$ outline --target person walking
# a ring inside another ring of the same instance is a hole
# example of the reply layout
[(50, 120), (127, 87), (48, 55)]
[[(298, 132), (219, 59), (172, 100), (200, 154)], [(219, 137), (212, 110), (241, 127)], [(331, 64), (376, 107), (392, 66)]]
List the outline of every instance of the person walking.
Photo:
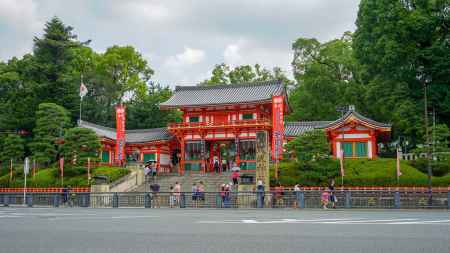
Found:
[(327, 208), (328, 204), (330, 195), (327, 188), (325, 187), (324, 186), (321, 196), (321, 204), (323, 209), (329, 209)]
[(330, 201), (332, 205), (333, 210), (334, 209), (336, 208), (337, 198), (335, 194), (335, 183), (334, 179), (332, 179), (330, 184), (328, 188), (330, 196)]
[(192, 203), (193, 208), (198, 208), (198, 188), (196, 183), (194, 182), (191, 189), (192, 193)]

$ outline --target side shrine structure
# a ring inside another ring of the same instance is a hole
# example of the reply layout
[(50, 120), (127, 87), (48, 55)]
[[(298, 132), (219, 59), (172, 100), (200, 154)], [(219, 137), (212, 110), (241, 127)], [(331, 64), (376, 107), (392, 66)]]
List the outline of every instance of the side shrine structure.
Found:
[(352, 105), (342, 117), (334, 121), (317, 121), (285, 122), (285, 117), (290, 111), (288, 95), (282, 83), (277, 81), (255, 83), (207, 86), (178, 86), (170, 99), (160, 105), (161, 110), (178, 110), (182, 112), (182, 122), (168, 124), (166, 128), (131, 130), (125, 130), (125, 109), (122, 105), (116, 108), (117, 129), (109, 128), (84, 121), (79, 122), (79, 126), (91, 129), (101, 138), (102, 148), (100, 156), (102, 162), (109, 164), (121, 164), (125, 162), (156, 162), (158, 172), (163, 173), (169, 172), (183, 174), (187, 172), (197, 172), (204, 173), (217, 171), (214, 164), (220, 163), (220, 171), (229, 171), (235, 161), (243, 171), (255, 171), (257, 167), (256, 155), (257, 151), (257, 133), (265, 132), (268, 142), (268, 149), (271, 161), (280, 161), (283, 155), (283, 145), (303, 133), (316, 129), (323, 129), (327, 134), (334, 158), (338, 158), (343, 154), (345, 158), (366, 158), (373, 159), (377, 158), (378, 143), (387, 140), (390, 135), (391, 128), (390, 124), (381, 123), (360, 115)]

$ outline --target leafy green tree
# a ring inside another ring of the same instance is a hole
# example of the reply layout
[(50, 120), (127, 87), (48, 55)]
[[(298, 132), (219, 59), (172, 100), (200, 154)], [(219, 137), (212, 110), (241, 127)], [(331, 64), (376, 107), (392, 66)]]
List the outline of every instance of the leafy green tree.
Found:
[(168, 122), (176, 122), (181, 120), (181, 116), (180, 112), (173, 110), (168, 111), (164, 111), (159, 109), (159, 104), (165, 101), (171, 97), (172, 91), (167, 87), (163, 88), (158, 84), (156, 84), (151, 86), (147, 95), (138, 98), (134, 100), (127, 104), (127, 121), (126, 125), (127, 129), (142, 129), (151, 128), (166, 127)]
[(21, 59), (13, 58), (6, 63), (0, 65), (0, 129), (13, 130), (25, 130), (29, 132), (34, 128), (35, 119), (34, 114), (40, 100), (34, 91), (36, 86), (38, 85), (32, 76), (36, 66), (36, 63), (33, 56), (28, 54)]
[(24, 156), (24, 141), (19, 135), (15, 134), (8, 134), (4, 140), (2, 142), (2, 149), (0, 153), (0, 160), (4, 163), (6, 164), (11, 159), (16, 162), (22, 160)]
[(356, 105), (358, 111), (364, 112), (366, 107), (364, 102), (365, 88), (359, 81), (359, 66), (353, 57), (352, 46), (352, 37), (351, 33), (347, 32), (339, 39), (332, 40), (328, 42), (321, 43), (315, 39), (299, 38), (293, 43), (294, 57), (292, 63), (294, 75), (297, 81), (297, 85), (290, 94), (290, 103), (293, 110), (289, 117), (290, 120), (334, 120), (341, 115), (336, 111), (336, 107), (352, 104)]
[(33, 141), (30, 146), (33, 156), (37, 162), (41, 163), (48, 164), (56, 160), (59, 148), (59, 143), (61, 142), (66, 127), (70, 126), (70, 114), (66, 109), (53, 103), (43, 103), (39, 105), (39, 109), (36, 113), (36, 126), (33, 131), (34, 135)]
[(71, 165), (72, 164), (78, 166), (84, 166), (86, 163), (88, 158), (91, 158), (93, 162), (98, 158), (98, 154), (100, 150), (101, 146), (100, 141), (98, 137), (94, 131), (84, 128), (76, 127), (67, 130), (64, 137), (64, 143), (62, 146), (62, 153), (65, 158), (67, 162), (72, 161)]
[(287, 149), (295, 154), (297, 159), (302, 161), (319, 160), (329, 158), (331, 151), (327, 136), (323, 130), (312, 130), (314, 131), (309, 131), (302, 134), (287, 144)]
[(207, 79), (200, 83), (200, 85), (208, 85), (229, 84), (233, 84), (264, 81), (275, 80), (282, 81), (286, 87), (293, 85), (293, 81), (288, 78), (280, 67), (276, 67), (271, 70), (266, 69), (257, 64), (253, 66), (249, 65), (243, 65), (232, 68), (223, 63), (221, 64), (215, 65), (214, 69), (213, 69), (211, 78)]
[(429, 97), (429, 102), (436, 109), (438, 121), (450, 125), (450, 76), (447, 72), (450, 68), (450, 57), (448, 1), (444, 0), (423, 1), (411, 0), (398, 1), (380, 0), (362, 0), (359, 9), (353, 46), (355, 57), (362, 66), (362, 78), (368, 85), (368, 91), (367, 95), (368, 103), (372, 105), (369, 109), (371, 115), (388, 118), (394, 125), (394, 131), (411, 135), (415, 142), (423, 141), (420, 129), (423, 124), (424, 101), (423, 96), (423, 86), (417, 75), (427, 76), (430, 81), (428, 85)]
[(114, 106), (120, 103), (131, 104), (136, 102), (145, 100), (148, 95), (148, 85), (150, 78), (154, 72), (140, 53), (130, 46), (123, 47), (119, 46), (114, 46), (107, 49), (105, 53), (101, 54), (97, 54), (91, 50), (85, 49), (81, 52), (84, 56), (78, 61), (85, 71), (84, 80), (89, 92), (85, 98), (83, 104), (83, 119), (99, 124), (114, 127), (115, 123), (115, 119)]

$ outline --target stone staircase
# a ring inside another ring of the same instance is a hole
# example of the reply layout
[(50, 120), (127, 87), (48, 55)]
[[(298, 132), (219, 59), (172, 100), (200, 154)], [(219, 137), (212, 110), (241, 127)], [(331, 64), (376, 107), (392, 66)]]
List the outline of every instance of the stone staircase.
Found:
[[(205, 192), (217, 192), (221, 184), (230, 182), (231, 180), (230, 173), (223, 173), (219, 175), (217, 174), (208, 174), (204, 175), (200, 174), (184, 175), (186, 176), (170, 175), (158, 176), (155, 180), (160, 186), (160, 192), (169, 192), (170, 186), (176, 185), (174, 184), (178, 181), (181, 185), (181, 190), (184, 192), (191, 192), (192, 187), (193, 183), (197, 183), (202, 181), (205, 187)], [(143, 183), (132, 191), (139, 192), (145, 192), (150, 191), (149, 187), (153, 182), (151, 179), (148, 183)]]

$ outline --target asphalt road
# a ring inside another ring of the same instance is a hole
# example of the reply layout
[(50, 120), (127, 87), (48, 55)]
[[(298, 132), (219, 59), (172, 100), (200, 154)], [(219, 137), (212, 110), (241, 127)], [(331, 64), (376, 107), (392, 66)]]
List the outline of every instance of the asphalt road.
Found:
[(186, 209), (106, 209), (0, 208), (0, 253), (33, 252), (39, 253), (66, 252), (80, 253), (117, 252), (123, 253), (134, 252), (187, 252), (223, 252), (227, 253), (238, 252), (327, 252), (428, 252), (450, 252), (450, 213), (446, 211), (396, 211), (300, 210), (225, 210), (204, 209), (200, 210)]

